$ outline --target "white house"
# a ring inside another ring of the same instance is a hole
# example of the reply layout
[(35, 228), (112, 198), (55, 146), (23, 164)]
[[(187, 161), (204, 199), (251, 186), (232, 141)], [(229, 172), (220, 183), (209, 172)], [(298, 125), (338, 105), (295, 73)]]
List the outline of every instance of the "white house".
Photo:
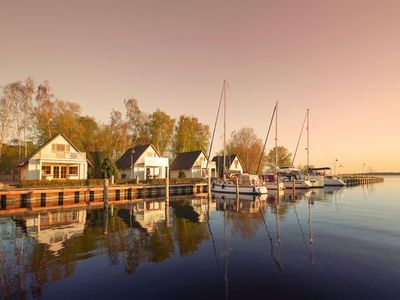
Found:
[[(237, 155), (235, 154), (231, 154), (233, 155), (226, 155), (225, 158), (225, 170), (226, 174), (241, 174), (245, 171), (243, 171), (243, 167)], [(215, 156), (212, 161), (216, 163), (216, 168), (218, 173), (220, 177), (223, 177), (223, 156)]]
[[(184, 172), (186, 178), (202, 178), (208, 176), (207, 165), (207, 157), (203, 151), (199, 150), (200, 151), (196, 151), (179, 153), (175, 159), (172, 163), (170, 167), (170, 178), (178, 178), (181, 171)], [(216, 176), (216, 162), (210, 162), (211, 174), (211, 178)]]
[(129, 149), (117, 160), (116, 164), (119, 171), (121, 175), (121, 178), (130, 179), (138, 177), (143, 180), (149, 179), (160, 178), (166, 178), (167, 171), (169, 162), (168, 163), (168, 158), (161, 157), (155, 147), (151, 144), (147, 144), (145, 145), (139, 145)]
[(56, 179), (87, 179), (88, 163), (85, 152), (80, 152), (63, 134), (59, 134), (40, 147), (31, 155), (20, 162), (17, 167), (20, 169), (20, 180), (40, 180), (45, 179), (49, 180)]

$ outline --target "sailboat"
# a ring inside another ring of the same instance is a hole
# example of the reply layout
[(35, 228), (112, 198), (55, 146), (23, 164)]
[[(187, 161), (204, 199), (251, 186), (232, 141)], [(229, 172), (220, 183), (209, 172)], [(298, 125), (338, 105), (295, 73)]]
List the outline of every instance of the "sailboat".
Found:
[(274, 109), (271, 118), (270, 123), (264, 144), (262, 152), (260, 156), (260, 157), (257, 169), (257, 173), (258, 173), (264, 153), (265, 149), (268, 139), (271, 127), (274, 118), (275, 116), (275, 174), (268, 174), (263, 176), (264, 178), (264, 183), (266, 186), (268, 191), (269, 190), (276, 190), (280, 191), (284, 190), (284, 183), (279, 180), (278, 173), (278, 151), (277, 153), (278, 145), (278, 102), (274, 105)]
[[(308, 108), (305, 116), (296, 148), (292, 162), (292, 168), (293, 168), (296, 155), (300, 141), (304, 127), (306, 120), (307, 122), (307, 127), (306, 125), (307, 135), (307, 148), (306, 146), (307, 154), (307, 166), (306, 164), (307, 173), (304, 179), (301, 176), (300, 172), (299, 171), (295, 172), (298, 174), (299, 178), (295, 178), (297, 179), (306, 181), (305, 184), (308, 185), (313, 188), (320, 188), (324, 186), (324, 176), (321, 176), (314, 173), (312, 171), (309, 164), (309, 151), (310, 147), (309, 142), (309, 118), (310, 112)], [(288, 186), (290, 185), (288, 182)], [(286, 188), (286, 183), (285, 186)]]
[[(223, 148), (223, 159), (222, 170), (223, 178), (218, 180), (214, 181), (211, 186), (211, 191), (215, 192), (224, 193), (249, 194), (263, 194), (267, 193), (267, 188), (264, 184), (262, 180), (257, 175), (245, 174), (240, 174), (229, 177), (231, 178), (226, 178), (226, 103), (227, 85), (227, 81), (225, 78), (223, 85), (223, 89), (222, 94), (224, 102), (224, 125)], [(220, 106), (219, 105), (215, 126), (216, 128)], [(220, 102), (221, 105), (222, 96), (221, 96)], [(210, 147), (210, 152), (211, 150), (212, 144)], [(210, 158), (211, 153), (208, 154)], [(215, 133), (215, 127), (213, 132)]]

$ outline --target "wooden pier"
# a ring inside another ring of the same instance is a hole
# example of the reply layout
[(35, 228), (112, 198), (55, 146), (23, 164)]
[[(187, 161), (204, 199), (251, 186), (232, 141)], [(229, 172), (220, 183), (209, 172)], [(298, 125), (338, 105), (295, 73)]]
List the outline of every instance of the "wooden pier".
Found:
[[(107, 198), (108, 203), (118, 203), (147, 198), (153, 198), (165, 196), (165, 184), (161, 185), (154, 185), (144, 184), (142, 185), (111, 185), (107, 187), (106, 197), (104, 194), (105, 189), (103, 186), (81, 187), (48, 188), (12, 189), (4, 190), (0, 190), (0, 215), (5, 214), (40, 210), (46, 208), (57, 208), (73, 206), (104, 205), (104, 199)], [(171, 184), (169, 187), (169, 195), (190, 195), (194, 194), (207, 193), (207, 183), (187, 183)]]
[(346, 186), (366, 185), (382, 182), (384, 181), (384, 178), (382, 177), (370, 176), (343, 176), (342, 178), (346, 184)]

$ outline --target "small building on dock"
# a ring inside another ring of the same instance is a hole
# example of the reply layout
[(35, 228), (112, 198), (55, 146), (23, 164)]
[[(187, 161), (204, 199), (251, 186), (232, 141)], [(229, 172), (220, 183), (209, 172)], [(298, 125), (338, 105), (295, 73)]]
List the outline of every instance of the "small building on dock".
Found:
[(18, 163), (17, 168), (19, 171), (21, 180), (40, 180), (44, 179), (48, 180), (57, 179), (87, 179), (88, 167), (91, 163), (87, 160), (85, 152), (80, 152), (68, 139), (65, 135), (59, 134), (45, 143), (29, 156)]
[[(232, 155), (226, 155), (225, 158), (225, 170), (226, 174), (242, 174), (243, 172), (243, 167), (239, 159), (238, 155), (234, 154), (230, 154)], [(218, 173), (219, 177), (223, 177), (223, 163), (224, 159), (223, 155), (219, 156), (216, 156), (211, 160), (216, 163), (216, 169)]]
[[(186, 152), (179, 153), (172, 163), (170, 167), (170, 178), (178, 178), (180, 174), (184, 174), (184, 178), (203, 178), (208, 176), (207, 165), (207, 161), (208, 159), (206, 155), (202, 150)], [(209, 166), (211, 170), (211, 177), (216, 177), (216, 163), (213, 161), (211, 161)]]
[(147, 144), (143, 145), (138, 145), (129, 149), (117, 160), (116, 164), (122, 179), (128, 179), (139, 178), (143, 180), (149, 179), (153, 179), (166, 178), (167, 171), (169, 162), (168, 158), (162, 157), (157, 150), (152, 144)]

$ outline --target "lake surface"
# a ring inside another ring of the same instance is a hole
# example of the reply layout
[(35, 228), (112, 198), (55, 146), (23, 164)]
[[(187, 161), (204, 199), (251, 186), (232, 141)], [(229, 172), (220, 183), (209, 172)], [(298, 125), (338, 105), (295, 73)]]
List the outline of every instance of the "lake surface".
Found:
[(0, 217), (0, 298), (22, 299), (29, 298), (56, 299), (287, 299), (400, 299), (400, 177), (387, 177), (384, 183), (365, 186), (298, 191), (294, 196), (290, 191), (277, 198), (274, 192), (263, 198), (234, 199), (218, 196), (209, 201), (206, 197), (188, 196), (170, 199), (169, 203), (161, 199), (98, 209), (66, 209), (24, 215)]

